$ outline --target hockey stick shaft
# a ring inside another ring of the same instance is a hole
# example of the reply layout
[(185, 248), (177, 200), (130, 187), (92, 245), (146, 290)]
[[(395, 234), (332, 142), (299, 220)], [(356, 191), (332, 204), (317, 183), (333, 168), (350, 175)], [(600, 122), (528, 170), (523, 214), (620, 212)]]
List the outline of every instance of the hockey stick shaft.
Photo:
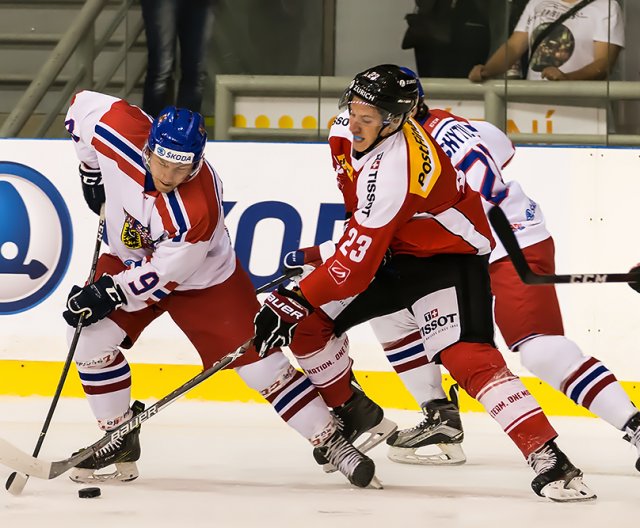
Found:
[(286, 271), (281, 275), (277, 277), (271, 281), (263, 285), (256, 289), (256, 294), (260, 294), (270, 290), (272, 288), (291, 278), (300, 274), (303, 268), (296, 268), (294, 269), (290, 269)]
[(640, 273), (603, 273), (581, 274), (538, 274), (531, 269), (518, 243), (517, 239), (505, 214), (500, 207), (495, 206), (487, 213), (493, 228), (508, 254), (519, 276), (524, 283), (533, 285), (540, 284), (581, 283), (627, 283), (640, 281)]
[[(84, 319), (84, 314), (82, 314), (75, 329), (74, 333), (64, 365), (51, 403), (33, 452), (33, 457), (37, 457), (40, 451), (47, 433), (64, 386), (81, 332)], [(88, 278), (88, 282), (94, 282), (103, 236), (105, 219), (104, 203), (101, 208), (98, 227), (90, 271)], [(17, 473), (13, 472), (8, 478), (4, 487), (11, 493), (17, 495), (21, 493), (28, 479), (28, 474), (24, 475), (16, 481)]]
[(246, 342), (233, 352), (226, 355), (213, 365), (189, 380), (166, 396), (112, 431), (90, 446), (83, 449), (71, 457), (63, 460), (51, 462), (31, 456), (17, 448), (5, 440), (0, 438), (0, 463), (23, 473), (42, 479), (52, 479), (59, 476), (99, 451), (112, 442), (122, 437), (152, 417), (186, 393), (216, 373), (231, 364), (251, 346), (252, 339)]
[[(71, 457), (58, 461), (46, 461), (27, 454), (0, 437), (0, 463), (22, 473), (43, 479), (52, 479), (59, 476), (99, 451), (107, 445), (124, 436), (133, 429), (149, 419), (183, 395), (219, 371), (227, 367), (243, 354), (252, 344), (253, 338), (243, 344), (236, 350), (224, 356), (210, 367), (189, 380), (166, 396), (112, 431), (90, 446), (81, 450)], [(255, 291), (261, 293), (298, 274), (300, 270), (290, 270)]]

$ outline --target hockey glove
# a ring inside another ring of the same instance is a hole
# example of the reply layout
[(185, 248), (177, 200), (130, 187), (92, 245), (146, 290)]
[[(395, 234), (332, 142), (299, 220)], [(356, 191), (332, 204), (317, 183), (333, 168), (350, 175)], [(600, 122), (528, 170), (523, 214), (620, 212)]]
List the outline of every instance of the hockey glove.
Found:
[[(640, 280), (638, 281), (629, 283), (629, 286), (637, 292), (640, 293)], [(640, 264), (638, 264), (630, 270), (630, 273), (636, 273), (640, 274)]]
[(78, 286), (73, 286), (67, 300), (67, 310), (63, 311), (63, 316), (66, 322), (72, 327), (76, 327), (82, 314), (84, 313), (83, 326), (88, 326), (104, 318), (114, 310), (127, 303), (126, 298), (121, 288), (116, 284), (110, 275), (104, 275), (96, 281), (82, 288)]
[(79, 170), (81, 179), (84, 198), (89, 207), (94, 213), (99, 215), (102, 204), (105, 202), (105, 196), (104, 185), (102, 181), (102, 176), (100, 170), (89, 167), (83, 163), (80, 163)]
[(255, 333), (254, 344), (259, 356), (264, 357), (271, 348), (287, 346), (291, 343), (296, 326), (313, 312), (313, 308), (298, 289), (290, 290), (281, 285), (278, 290), (271, 293), (254, 319)]

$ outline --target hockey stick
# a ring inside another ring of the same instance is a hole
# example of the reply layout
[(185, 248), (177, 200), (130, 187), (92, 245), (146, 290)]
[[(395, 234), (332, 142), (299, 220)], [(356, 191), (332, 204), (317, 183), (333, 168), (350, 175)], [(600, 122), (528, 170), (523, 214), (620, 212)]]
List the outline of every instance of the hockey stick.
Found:
[(287, 280), (298, 275), (302, 273), (302, 268), (295, 268), (293, 269), (289, 269), (282, 274), (271, 281), (263, 285), (256, 289), (256, 294), (260, 294), (265, 292)]
[[(40, 451), (56, 408), (67, 377), (83, 325), (85, 315), (83, 313), (80, 317), (73, 336), (65, 362), (51, 403), (46, 417), (33, 452), (33, 457), (37, 457)], [(105, 220), (104, 203), (100, 210), (99, 223), (88, 282), (94, 282), (104, 229)], [(20, 474), (13, 472), (9, 476), (4, 487), (12, 494), (17, 495), (21, 494), (29, 478), (29, 474)]]
[[(71, 457), (57, 461), (46, 461), (27, 454), (0, 437), (0, 463), (27, 475), (42, 479), (51, 479), (56, 478), (99, 451), (112, 442), (122, 437), (172, 403), (181, 396), (233, 362), (249, 348), (253, 339), (250, 339), (234, 351), (226, 355), (210, 367), (189, 380), (166, 396), (112, 431), (93, 444), (81, 450)], [(287, 272), (257, 289), (255, 293), (261, 293), (286, 280), (298, 274), (300, 270), (288, 270)]]
[(625, 283), (640, 281), (640, 272), (605, 274), (601, 273), (585, 274), (551, 274), (547, 275), (535, 273), (529, 266), (514, 234), (508, 219), (500, 207), (494, 206), (488, 214), (489, 219), (498, 237), (504, 246), (522, 282), (533, 285), (546, 284), (573, 283)]

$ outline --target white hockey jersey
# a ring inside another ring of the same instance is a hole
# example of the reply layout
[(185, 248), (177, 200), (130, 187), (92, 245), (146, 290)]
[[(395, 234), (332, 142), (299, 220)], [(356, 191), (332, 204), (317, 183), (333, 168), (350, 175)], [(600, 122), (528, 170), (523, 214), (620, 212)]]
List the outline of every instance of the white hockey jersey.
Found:
[[(546, 228), (543, 214), (538, 204), (527, 196), (517, 181), (504, 182), (500, 171), (509, 163), (515, 152), (513, 144), (505, 134), (492, 124), (484, 121), (470, 121), (442, 110), (431, 110), (423, 125), (450, 158), (454, 166), (466, 174), (468, 184), (482, 195), (485, 212), (495, 205), (502, 207), (522, 248), (532, 245), (551, 236)], [(496, 246), (490, 257), (491, 263), (507, 255), (506, 251), (494, 232)]]
[(221, 181), (211, 166), (206, 162), (195, 177), (166, 194), (155, 190), (151, 176), (143, 165), (142, 151), (147, 139), (152, 121), (142, 110), (120, 99), (94, 92), (82, 91), (74, 97), (65, 120), (65, 126), (71, 135), (80, 161), (101, 171), (105, 189), (106, 239), (112, 254), (118, 257), (129, 268), (113, 277), (127, 297), (126, 311), (136, 311), (162, 299), (175, 290), (203, 289), (225, 281), (235, 271), (236, 259), (224, 222)]

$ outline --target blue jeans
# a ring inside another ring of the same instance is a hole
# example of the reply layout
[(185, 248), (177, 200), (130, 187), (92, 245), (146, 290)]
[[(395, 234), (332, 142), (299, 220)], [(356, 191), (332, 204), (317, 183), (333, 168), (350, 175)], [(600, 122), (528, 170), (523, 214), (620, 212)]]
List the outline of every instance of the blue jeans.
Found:
[(142, 14), (145, 26), (148, 52), (148, 64), (143, 96), (143, 110), (155, 118), (164, 107), (173, 103), (170, 99), (170, 82), (175, 65), (177, 41), (180, 45), (180, 61), (181, 73), (176, 105), (199, 112), (201, 107), (204, 75), (205, 77), (205, 52), (213, 22), (213, 12), (214, 0), (141, 0)]

